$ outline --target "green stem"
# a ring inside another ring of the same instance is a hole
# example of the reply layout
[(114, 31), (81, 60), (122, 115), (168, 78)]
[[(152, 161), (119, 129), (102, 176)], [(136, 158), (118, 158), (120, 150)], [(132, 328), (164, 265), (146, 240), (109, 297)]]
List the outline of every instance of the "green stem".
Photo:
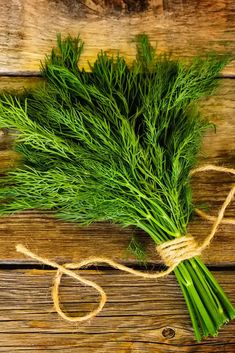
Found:
[(195, 315), (195, 311), (189, 295), (183, 284), (183, 281), (182, 276), (177, 267), (174, 271), (175, 274), (182, 291), (188, 308), (192, 323), (195, 335), (195, 337), (197, 341), (201, 341), (201, 335), (199, 327), (197, 320), (197, 316)]
[(198, 315), (203, 318), (203, 322), (205, 325), (209, 333), (213, 333), (214, 335), (214, 331), (215, 331), (213, 322), (205, 306), (203, 301), (202, 301), (197, 289), (196, 290), (195, 283), (195, 276), (193, 280), (186, 266), (187, 262), (185, 261), (186, 262), (181, 262), (178, 266), (179, 269), (182, 273), (183, 277), (187, 279), (187, 285), (185, 286), (191, 298), (191, 299), (198, 311)]
[(181, 262), (174, 271), (177, 279), (181, 288), (188, 308), (195, 334), (196, 341), (200, 341), (202, 337), (206, 337), (209, 335), (215, 336), (218, 332), (218, 330), (222, 325), (235, 317), (235, 309), (224, 292), (211, 273), (198, 257)]
[(226, 311), (227, 315), (228, 315), (230, 320), (234, 318), (235, 318), (235, 310), (234, 306), (233, 306), (225, 293), (222, 288), (217, 281), (216, 281), (211, 273), (201, 260), (197, 257), (195, 258), (194, 258), (197, 263), (201, 268), (204, 272), (207, 277), (207, 279), (214, 291), (218, 298), (219, 299), (223, 302), (224, 308)]
[(194, 283), (196, 289), (199, 295), (205, 306), (205, 308), (210, 316), (214, 322), (214, 326), (218, 326), (222, 323), (221, 320), (221, 315), (217, 315), (222, 313), (218, 310), (218, 307), (215, 302), (214, 298), (211, 293), (211, 292), (208, 288), (208, 284), (206, 280), (202, 275), (200, 269), (195, 267), (192, 268), (193, 258), (192, 261), (188, 262), (185, 263), (186, 268), (188, 269), (190, 273)]

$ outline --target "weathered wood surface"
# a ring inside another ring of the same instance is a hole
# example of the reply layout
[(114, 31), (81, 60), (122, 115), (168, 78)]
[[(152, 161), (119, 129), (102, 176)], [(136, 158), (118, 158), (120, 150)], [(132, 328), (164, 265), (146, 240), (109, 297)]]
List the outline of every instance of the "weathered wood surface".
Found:
[[(56, 33), (60, 32), (64, 35), (70, 33), (75, 36), (79, 32), (87, 45), (80, 65), (87, 67), (87, 60), (94, 61), (96, 54), (101, 48), (112, 52), (118, 50), (131, 60), (135, 54), (135, 46), (132, 41), (135, 35), (141, 32), (147, 33), (153, 41), (157, 41), (159, 51), (172, 50), (175, 56), (186, 57), (210, 50), (234, 53), (235, 47), (235, 10), (234, 0), (205, 0), (199, 1), (183, 0), (114, 0), (110, 1), (98, 0), (16, 0), (1, 0), (0, 23), (0, 74), (38, 74), (40, 61), (55, 42)], [(223, 72), (230, 76), (235, 73), (235, 64), (233, 63)]]
[[(53, 305), (49, 291), (54, 271), (34, 270), (23, 270), (7, 271), (0, 271), (1, 282), (0, 301), (0, 352), (8, 353), (23, 352), (69, 352), (73, 353), (78, 352), (87, 353), (91, 352), (104, 353), (114, 352), (121, 353), (178, 353), (187, 352), (196, 353), (214, 352), (233, 353), (235, 349), (235, 321), (225, 326), (217, 337), (211, 338), (203, 343), (197, 343), (192, 340), (193, 333), (184, 301), (173, 275), (158, 281), (138, 279), (126, 274), (121, 274), (117, 271), (101, 271), (97, 274), (92, 271), (79, 271), (82, 275), (101, 284), (108, 294), (108, 301), (102, 313), (94, 319), (87, 323), (77, 324), (68, 324), (61, 320), (53, 310)], [(88, 288), (81, 287), (70, 278), (64, 277), (61, 289), (61, 298), (65, 309), (72, 315), (82, 315), (92, 308), (97, 297), (95, 293)], [(214, 274), (231, 298), (235, 296), (235, 273), (230, 271), (215, 271)]]
[(17, 77), (11, 76), (1, 76), (0, 74), (0, 92), (6, 92), (10, 91), (21, 92), (25, 89), (30, 89), (34, 87), (42, 82), (42, 78), (40, 77), (27, 77), (15, 76)]
[[(35, 211), (0, 219), (0, 353), (29, 352), (55, 352), (108, 353), (112, 351), (119, 353), (197, 353), (235, 353), (235, 323), (231, 322), (221, 330), (218, 337), (208, 339), (200, 344), (195, 342), (192, 328), (181, 292), (173, 275), (158, 281), (147, 281), (106, 268), (98, 271), (84, 270), (79, 272), (102, 285), (108, 294), (108, 302), (100, 315), (90, 322), (79, 326), (65, 323), (54, 312), (50, 293), (51, 281), (55, 271), (44, 270), (42, 266), (16, 252), (15, 245), (21, 242), (40, 254), (62, 263), (78, 260), (98, 253), (135, 266), (137, 261), (126, 250), (132, 235), (137, 233), (147, 247), (149, 268), (157, 269), (160, 260), (155, 253), (153, 244), (147, 235), (134, 229), (122, 229), (110, 224), (95, 224), (88, 228), (79, 228), (76, 224), (62, 222), (54, 218), (52, 214)], [(154, 44), (157, 40), (159, 51), (172, 50), (175, 56), (187, 57), (210, 50), (217, 50), (223, 53), (235, 53), (235, 5), (233, 0), (205, 0), (199, 1), (183, 0), (110, 0), (0, 0), (0, 90), (29, 88), (40, 82), (39, 73), (40, 61), (55, 43), (56, 32), (60, 32), (64, 35), (80, 33), (86, 45), (80, 65), (87, 67), (87, 60), (94, 61), (97, 52), (102, 48), (113, 54), (117, 49), (131, 61), (135, 54), (135, 46), (132, 40), (137, 33), (146, 32)], [(217, 124), (217, 134), (209, 131), (204, 140), (203, 152), (200, 157), (200, 164), (209, 163), (235, 167), (235, 80), (223, 78), (221, 87), (216, 95), (201, 104), (203, 112)], [(235, 241), (233, 226), (223, 225), (211, 245), (202, 255), (205, 262), (211, 266), (216, 266), (215, 276), (233, 301), (235, 297), (234, 249)], [(215, 215), (234, 181), (234, 177), (215, 173), (204, 173), (192, 179), (195, 203), (208, 204), (210, 213)], [(71, 313), (80, 315), (94, 307), (97, 296), (91, 289), (82, 287), (69, 278), (62, 280), (61, 297), (65, 308)], [(10, 143), (7, 134), (0, 134), (0, 172), (9, 167), (16, 157), (9, 151)], [(209, 232), (210, 224), (197, 218), (190, 224), (189, 232), (201, 240)], [(226, 76), (235, 76), (235, 61), (222, 72)], [(235, 217), (235, 200), (226, 212), (226, 216)]]
[[(146, 246), (148, 250), (148, 260), (153, 263), (158, 263), (159, 259), (155, 252), (153, 243), (144, 233), (133, 229), (120, 229), (120, 227), (109, 224), (96, 224), (86, 228), (80, 228), (76, 225), (55, 220), (52, 215), (34, 211), (5, 218), (0, 218), (0, 263), (31, 263), (32, 261), (15, 252), (15, 244), (22, 242), (26, 244), (34, 250), (58, 261), (76, 261), (87, 256), (95, 255), (97, 251), (103, 254), (128, 263), (135, 263), (136, 261), (130, 253), (126, 250), (133, 234), (137, 234)], [(234, 167), (235, 163), (235, 79), (223, 79), (216, 95), (202, 103), (202, 110), (211, 120), (217, 124), (217, 134), (213, 130), (209, 130), (204, 140), (203, 152), (201, 156), (201, 164), (210, 163)], [(197, 204), (208, 204), (210, 214), (215, 215), (235, 180), (233, 176), (215, 173), (204, 173), (193, 178), (194, 197)], [(206, 263), (213, 265), (222, 265), (235, 264), (235, 254), (233, 249), (235, 245), (234, 226), (228, 225), (222, 225), (211, 245), (203, 254), (203, 258)], [(0, 77), (0, 89), (27, 88), (39, 82), (39, 78), (16, 78)], [(208, 234), (211, 224), (196, 218), (190, 225), (189, 231), (200, 240)], [(0, 153), (1, 160), (0, 171), (11, 165), (9, 157), (13, 154), (5, 149), (9, 147), (9, 140), (6, 134), (1, 136)], [(235, 202), (233, 202), (227, 211), (225, 216), (232, 217), (235, 213)]]

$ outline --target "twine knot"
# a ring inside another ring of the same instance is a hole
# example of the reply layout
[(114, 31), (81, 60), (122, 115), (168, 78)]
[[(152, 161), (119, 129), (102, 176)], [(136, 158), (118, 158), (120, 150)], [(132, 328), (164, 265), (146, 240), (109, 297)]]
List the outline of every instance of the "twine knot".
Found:
[[(65, 320), (71, 322), (79, 322), (86, 321), (97, 315), (103, 308), (107, 300), (106, 292), (97, 283), (87, 279), (72, 271), (74, 270), (100, 263), (109, 265), (109, 266), (145, 279), (155, 279), (166, 276), (172, 272), (177, 267), (180, 262), (198, 255), (209, 245), (221, 223), (230, 224), (235, 224), (235, 219), (223, 219), (225, 211), (232, 200), (235, 193), (235, 184), (228, 194), (219, 212), (217, 217), (210, 216), (198, 209), (195, 210), (200, 217), (209, 221), (214, 221), (210, 232), (201, 245), (199, 245), (191, 235), (186, 235), (163, 243), (157, 246), (156, 250), (161, 257), (164, 263), (168, 268), (163, 271), (155, 273), (142, 272), (128, 267), (108, 258), (100, 257), (91, 257), (78, 263), (71, 263), (62, 265), (43, 257), (39, 256), (20, 244), (16, 245), (16, 250), (31, 258), (36, 260), (58, 270), (53, 281), (52, 292), (52, 296), (55, 309), (60, 316)], [(100, 300), (97, 307), (86, 315), (79, 317), (72, 317), (67, 314), (61, 309), (59, 295), (59, 287), (63, 273), (73, 278), (81, 283), (94, 288), (100, 295)], [(196, 169), (191, 172), (191, 175), (201, 172), (211, 170), (221, 172), (230, 173), (235, 175), (235, 169), (220, 167), (212, 165), (207, 165)]]
[(195, 240), (191, 235), (185, 235), (187, 236), (182, 236), (169, 241), (167, 241), (157, 246), (156, 249), (161, 258), (166, 266), (169, 267), (176, 267), (180, 262), (193, 257), (193, 256), (200, 255), (201, 252), (198, 244)]

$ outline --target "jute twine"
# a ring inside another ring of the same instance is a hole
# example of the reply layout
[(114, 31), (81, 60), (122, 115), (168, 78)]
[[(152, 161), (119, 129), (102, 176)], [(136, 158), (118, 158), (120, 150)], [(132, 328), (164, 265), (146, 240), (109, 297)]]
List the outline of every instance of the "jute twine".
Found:
[[(58, 270), (53, 280), (52, 295), (55, 311), (65, 320), (71, 322), (81, 322), (86, 321), (96, 316), (103, 308), (107, 300), (106, 294), (102, 287), (93, 281), (86, 279), (73, 271), (96, 264), (105, 264), (122, 271), (147, 279), (155, 279), (166, 276), (172, 272), (179, 264), (180, 262), (201, 254), (204, 249), (209, 246), (218, 228), (221, 223), (228, 224), (235, 224), (235, 219), (223, 219), (225, 211), (232, 200), (235, 193), (235, 184), (231, 189), (218, 213), (217, 217), (213, 217), (198, 209), (196, 209), (196, 213), (202, 218), (213, 222), (213, 224), (210, 232), (203, 242), (199, 245), (192, 236), (188, 234), (166, 242), (156, 247), (156, 250), (161, 257), (164, 263), (168, 268), (163, 271), (155, 273), (142, 272), (128, 267), (117, 262), (109, 258), (101, 257), (90, 257), (78, 263), (69, 263), (62, 265), (43, 257), (37, 255), (21, 244), (16, 245), (16, 250), (31, 258)], [(61, 279), (63, 274), (67, 275), (73, 278), (83, 284), (94, 288), (100, 295), (100, 300), (97, 307), (86, 315), (79, 317), (71, 317), (61, 309), (59, 294), (59, 290)], [(196, 169), (191, 172), (191, 175), (201, 172), (210, 171), (215, 171), (235, 174), (235, 169), (222, 167), (211, 165), (207, 165)]]

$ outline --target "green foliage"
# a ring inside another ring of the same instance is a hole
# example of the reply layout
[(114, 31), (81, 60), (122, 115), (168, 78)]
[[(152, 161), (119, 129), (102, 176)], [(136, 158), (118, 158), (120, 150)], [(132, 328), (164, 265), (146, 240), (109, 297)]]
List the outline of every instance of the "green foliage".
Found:
[(127, 248), (128, 252), (135, 256), (135, 257), (139, 262), (141, 264), (146, 266), (147, 260), (147, 254), (145, 244), (142, 243), (139, 238), (135, 235), (133, 235)]
[(131, 67), (127, 66), (125, 59), (119, 56), (110, 58), (106, 53), (100, 52), (89, 74), (79, 69), (77, 64), (83, 48), (83, 42), (78, 38), (69, 37), (63, 40), (58, 36), (57, 46), (47, 58), (42, 66), (42, 74), (47, 79), (45, 83), (22, 99), (6, 95), (1, 101), (0, 110), (0, 127), (10, 127), (18, 130), (14, 149), (23, 155), (23, 165), (8, 173), (6, 180), (2, 180), (0, 194), (2, 201), (0, 210), (2, 214), (33, 208), (53, 209), (60, 218), (86, 224), (96, 221), (108, 220), (125, 226), (134, 225), (146, 230), (158, 243), (169, 237), (175, 237), (185, 233), (188, 221), (192, 211), (191, 194), (189, 183), (189, 172), (195, 163), (203, 132), (208, 125), (207, 121), (200, 116), (193, 103), (201, 97), (212, 93), (217, 83), (216, 77), (227, 61), (227, 58), (219, 59), (215, 56), (209, 56), (205, 59), (198, 58), (187, 65), (171, 59), (168, 55), (157, 55), (146, 36), (138, 36), (137, 41), (137, 56)]
[[(196, 58), (187, 63), (172, 59), (170, 55), (157, 53), (145, 35), (137, 37), (137, 58), (129, 68), (124, 58), (119, 55), (110, 58), (105, 52), (100, 52), (89, 73), (79, 69), (77, 64), (83, 49), (83, 43), (79, 37), (62, 39), (58, 36), (57, 46), (41, 65), (45, 83), (20, 97), (5, 94), (0, 99), (0, 128), (11, 128), (15, 136), (14, 149), (22, 155), (22, 163), (0, 180), (0, 214), (9, 214), (18, 211), (36, 208), (54, 211), (58, 217), (84, 224), (99, 221), (110, 221), (126, 226), (132, 225), (145, 230), (157, 244), (173, 238), (186, 234), (187, 225), (193, 211), (189, 173), (196, 163), (203, 133), (211, 124), (199, 114), (196, 104), (200, 98), (212, 94), (218, 82), (217, 77), (230, 58), (210, 54), (203, 58)], [(208, 334), (215, 335), (220, 326), (235, 316), (235, 310), (213, 277), (199, 259), (195, 258), (180, 263), (174, 272), (182, 289), (189, 310), (197, 341)], [(139, 257), (144, 255), (137, 241), (133, 240), (130, 246)]]

